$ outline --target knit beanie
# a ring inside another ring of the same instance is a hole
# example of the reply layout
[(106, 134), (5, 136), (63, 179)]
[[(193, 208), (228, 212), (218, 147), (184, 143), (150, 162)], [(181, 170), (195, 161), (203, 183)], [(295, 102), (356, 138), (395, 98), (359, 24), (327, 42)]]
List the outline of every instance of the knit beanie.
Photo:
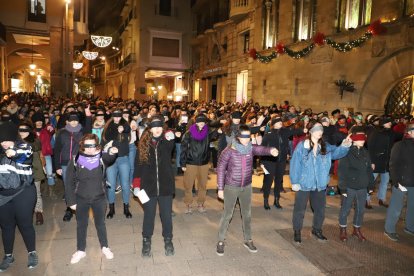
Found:
[(0, 142), (7, 141), (16, 141), (18, 136), (18, 126), (13, 123), (9, 121), (5, 122), (0, 122)]

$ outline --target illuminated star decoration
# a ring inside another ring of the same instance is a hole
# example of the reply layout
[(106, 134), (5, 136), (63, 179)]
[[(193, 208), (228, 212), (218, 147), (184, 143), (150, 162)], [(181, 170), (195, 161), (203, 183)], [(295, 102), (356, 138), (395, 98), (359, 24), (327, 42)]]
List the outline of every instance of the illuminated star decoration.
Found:
[(106, 36), (101, 36), (91, 35), (91, 39), (92, 41), (97, 47), (104, 48), (110, 45), (112, 41), (112, 37)]
[(83, 67), (83, 63), (79, 62), (74, 62), (73, 65), (73, 69), (78, 70), (82, 68)]
[(86, 59), (91, 60), (95, 60), (98, 56), (98, 52), (95, 52), (83, 51), (82, 54)]

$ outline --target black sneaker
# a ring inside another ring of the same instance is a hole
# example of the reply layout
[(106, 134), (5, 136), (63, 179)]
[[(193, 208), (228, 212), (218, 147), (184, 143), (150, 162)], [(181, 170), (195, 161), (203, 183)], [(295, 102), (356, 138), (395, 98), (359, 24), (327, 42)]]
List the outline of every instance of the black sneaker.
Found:
[(73, 216), (73, 214), (71, 210), (69, 209), (68, 208), (65, 212), (63, 219), (63, 221), (68, 222), (70, 221)]
[(294, 242), (298, 244), (301, 244), (301, 232), (299, 231), (294, 231)]
[(38, 256), (36, 252), (37, 251), (33, 251), (28, 254), (28, 262), (27, 266), (30, 270), (31, 269), (35, 268), (38, 264)]
[(11, 255), (5, 255), (2, 262), (1, 261), (0, 268), (0, 272), (3, 272), (7, 270), (10, 266), (10, 265), (14, 263), (14, 256), (10, 254)]
[(326, 242), (328, 241), (326, 237), (322, 234), (322, 230), (319, 230), (313, 229), (312, 232), (313, 237), (319, 241), (322, 242)]
[(385, 235), (391, 240), (396, 242), (399, 241), (399, 235), (396, 233), (392, 233), (384, 232)]
[(224, 254), (224, 242), (220, 241), (217, 244), (216, 252), (218, 256), (223, 256)]
[(257, 249), (254, 245), (252, 240), (248, 240), (250, 241), (246, 241), (245, 240), (244, 245), (249, 251), (249, 252), (253, 253), (257, 253), (258, 250)]
[(173, 256), (175, 253), (174, 247), (172, 241), (172, 239), (171, 238), (167, 238), (164, 240), (165, 246), (165, 255), (168, 256)]

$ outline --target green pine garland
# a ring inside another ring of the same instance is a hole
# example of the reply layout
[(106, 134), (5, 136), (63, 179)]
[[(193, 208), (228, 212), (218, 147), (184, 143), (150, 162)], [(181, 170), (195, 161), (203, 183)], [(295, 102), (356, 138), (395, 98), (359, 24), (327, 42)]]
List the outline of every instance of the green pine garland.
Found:
[(372, 37), (372, 33), (368, 32), (367, 31), (364, 35), (357, 39), (342, 43), (338, 43), (330, 38), (326, 38), (325, 40), (327, 44), (336, 50), (342, 52), (347, 52), (357, 47), (361, 47), (364, 43)]

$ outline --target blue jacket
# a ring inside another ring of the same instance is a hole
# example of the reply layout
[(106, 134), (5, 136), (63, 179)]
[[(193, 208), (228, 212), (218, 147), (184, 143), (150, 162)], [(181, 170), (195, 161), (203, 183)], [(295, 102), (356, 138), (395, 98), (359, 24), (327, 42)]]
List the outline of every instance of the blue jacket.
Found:
[(310, 148), (309, 140), (305, 140), (298, 144), (293, 154), (290, 164), (290, 179), (292, 184), (299, 184), (302, 191), (318, 191), (325, 190), (329, 182), (330, 178), (329, 172), (330, 170), (332, 160), (339, 159), (347, 155), (350, 147), (340, 146), (337, 147), (326, 143), (326, 149), (327, 153), (321, 156), (319, 148), (316, 157)]

